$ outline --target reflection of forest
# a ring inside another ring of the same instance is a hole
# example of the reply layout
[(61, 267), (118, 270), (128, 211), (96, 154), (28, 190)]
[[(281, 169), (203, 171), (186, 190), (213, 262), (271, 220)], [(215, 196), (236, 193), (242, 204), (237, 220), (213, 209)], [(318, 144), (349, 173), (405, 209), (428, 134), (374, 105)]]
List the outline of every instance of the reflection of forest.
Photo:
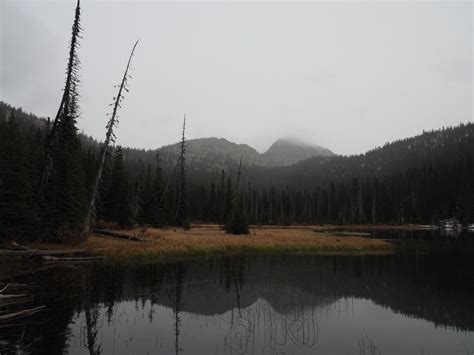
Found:
[[(65, 348), (67, 327), (76, 312), (84, 312), (86, 317), (85, 346), (91, 354), (100, 354), (100, 344), (95, 344), (97, 335), (97, 306), (105, 307), (108, 321), (112, 320), (115, 302), (134, 301), (144, 305), (147, 300), (156, 305), (163, 305), (173, 310), (175, 317), (173, 334), (176, 338), (175, 351), (179, 352), (180, 312), (210, 315), (229, 313), (232, 331), (229, 335), (229, 344), (239, 344), (244, 347), (257, 323), (264, 321), (270, 335), (277, 342), (282, 338), (306, 345), (317, 340), (317, 325), (306, 313), (321, 307), (325, 307), (342, 298), (367, 298), (380, 305), (409, 316), (426, 319), (440, 325), (466, 330), (474, 330), (474, 269), (471, 262), (458, 258), (437, 258), (413, 254), (408, 255), (374, 256), (282, 256), (225, 258), (199, 262), (120, 267), (89, 264), (52, 270), (36, 278), (43, 291), (43, 303), (47, 303), (48, 311), (34, 319), (37, 325), (26, 328), (27, 335), (32, 338), (43, 337), (43, 341), (35, 343), (36, 350), (48, 353), (59, 353)], [(150, 311), (150, 321), (154, 317)]]

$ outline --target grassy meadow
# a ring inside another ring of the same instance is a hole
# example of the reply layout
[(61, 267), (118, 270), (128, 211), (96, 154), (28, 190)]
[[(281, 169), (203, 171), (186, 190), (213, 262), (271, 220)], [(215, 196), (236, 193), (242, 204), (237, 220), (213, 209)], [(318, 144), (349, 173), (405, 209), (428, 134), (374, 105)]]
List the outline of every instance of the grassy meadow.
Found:
[[(112, 238), (93, 233), (89, 235), (85, 242), (75, 248), (84, 249), (92, 254), (102, 256), (108, 259), (120, 261), (140, 261), (167, 260), (185, 257), (200, 257), (226, 255), (258, 253), (297, 253), (320, 254), (364, 254), (391, 253), (393, 249), (392, 245), (386, 241), (367, 238), (363, 236), (339, 232), (334, 227), (310, 226), (293, 227), (267, 226), (251, 227), (250, 235), (242, 235), (238, 236), (227, 234), (217, 225), (194, 225), (188, 230), (173, 228), (149, 228), (144, 231), (140, 229), (130, 229), (120, 231), (132, 235), (141, 235), (144, 241), (140, 242)], [(45, 243), (35, 243), (31, 246), (40, 249), (64, 249), (64, 245)], [(327, 229), (334, 229), (334, 232), (328, 233)]]

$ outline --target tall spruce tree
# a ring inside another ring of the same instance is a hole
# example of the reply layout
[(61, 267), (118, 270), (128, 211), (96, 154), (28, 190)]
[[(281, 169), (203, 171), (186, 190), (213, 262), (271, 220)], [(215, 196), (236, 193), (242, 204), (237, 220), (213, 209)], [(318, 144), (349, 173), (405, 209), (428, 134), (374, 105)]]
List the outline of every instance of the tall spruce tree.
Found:
[(182, 136), (180, 148), (179, 164), (178, 179), (178, 198), (176, 214), (175, 222), (177, 226), (185, 228), (189, 228), (190, 224), (189, 215), (189, 207), (187, 194), (186, 175), (186, 166), (185, 153), (186, 149), (185, 144), (185, 135), (186, 115), (184, 116), (183, 125)]
[(40, 178), (37, 187), (37, 201), (42, 213), (43, 229), (47, 238), (71, 242), (81, 238), (78, 232), (79, 221), (84, 215), (85, 183), (84, 179), (81, 146), (77, 131), (76, 122), (79, 115), (78, 102), (78, 71), (80, 63), (77, 53), (81, 29), (80, 22), (80, 1), (77, 0), (69, 50), (69, 55), (66, 72), (65, 88), (57, 114), (47, 136), (44, 162)]
[(71, 39), (69, 49), (69, 55), (67, 63), (65, 85), (59, 108), (50, 130), (48, 132), (45, 151), (46, 155), (44, 159), (44, 165), (37, 186), (37, 192), (40, 193), (45, 189), (51, 176), (54, 165), (54, 149), (58, 142), (60, 131), (60, 123), (65, 117), (70, 116), (73, 111), (77, 113), (76, 107), (77, 101), (78, 71), (80, 64), (77, 52), (79, 45), (79, 41), (81, 29), (80, 20), (81, 11), (80, 6), (80, 0), (77, 1), (74, 20), (71, 31)]
[(70, 101), (66, 101), (64, 112), (58, 123), (55, 143), (51, 148), (51, 156), (54, 162), (49, 181), (45, 191), (45, 199), (46, 203), (49, 207), (46, 213), (45, 219), (47, 226), (51, 228), (51, 236), (55, 236), (58, 239), (66, 241), (77, 241), (75, 239), (80, 239), (79, 230), (85, 215), (85, 201), (86, 195), (85, 180), (83, 169), (81, 143), (76, 128), (78, 113), (77, 100), (78, 96), (75, 85), (72, 89)]

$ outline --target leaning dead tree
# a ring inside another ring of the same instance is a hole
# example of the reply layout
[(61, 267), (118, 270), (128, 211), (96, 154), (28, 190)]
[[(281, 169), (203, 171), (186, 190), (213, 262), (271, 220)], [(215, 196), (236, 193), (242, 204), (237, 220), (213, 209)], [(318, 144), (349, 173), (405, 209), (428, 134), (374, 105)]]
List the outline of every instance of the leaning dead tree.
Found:
[[(237, 177), (236, 182), (236, 188), (235, 186), (236, 196), (237, 196), (241, 174), (242, 165), (243, 157), (241, 156), (239, 165)], [(235, 202), (235, 197), (234, 200)]]
[(71, 114), (71, 110), (76, 105), (77, 93), (76, 89), (79, 83), (78, 74), (78, 70), (80, 66), (80, 62), (77, 53), (81, 29), (80, 20), (80, 0), (78, 0), (75, 11), (75, 16), (72, 28), (71, 40), (69, 50), (69, 56), (67, 65), (65, 86), (59, 108), (50, 130), (47, 135), (46, 141), (44, 166), (37, 187), (37, 192), (40, 192), (46, 185), (50, 177), (53, 166), (53, 159), (52, 148), (56, 142), (58, 122), (63, 118)]
[(110, 148), (110, 144), (115, 142), (114, 128), (118, 123), (118, 110), (121, 106), (121, 102), (123, 101), (124, 97), (123, 91), (128, 92), (128, 81), (131, 77), (129, 71), (135, 49), (139, 41), (137, 40), (134, 45), (130, 54), (124, 74), (116, 97), (114, 97), (113, 110), (110, 118), (106, 126), (106, 137), (103, 144), (98, 172), (92, 189), (92, 193), (86, 218), (84, 228), (85, 233), (89, 231), (91, 225), (95, 219), (96, 215), (96, 201), (102, 176), (107, 154)]

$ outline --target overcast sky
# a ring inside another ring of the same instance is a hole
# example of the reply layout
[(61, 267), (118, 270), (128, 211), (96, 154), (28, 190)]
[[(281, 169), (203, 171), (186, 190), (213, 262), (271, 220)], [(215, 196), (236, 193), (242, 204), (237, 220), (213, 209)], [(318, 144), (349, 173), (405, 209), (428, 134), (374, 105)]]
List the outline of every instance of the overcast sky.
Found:
[[(262, 152), (276, 139), (290, 136), (327, 147), (340, 154), (360, 153), (389, 141), (417, 134), (427, 130), (473, 120), (473, 2), (369, 2), (259, 3), (245, 2), (192, 3), (83, 1), (81, 22), (84, 30), (79, 53), (81, 61), (81, 108), (80, 129), (100, 140), (104, 135), (108, 111), (134, 41), (141, 38), (133, 62), (132, 81), (121, 111), (117, 144), (142, 148), (154, 148), (178, 141), (184, 112), (188, 118), (188, 138), (215, 136), (250, 145)], [(60, 101), (75, 0), (47, 1), (0, 0), (0, 99), (41, 116), (54, 116)]]

